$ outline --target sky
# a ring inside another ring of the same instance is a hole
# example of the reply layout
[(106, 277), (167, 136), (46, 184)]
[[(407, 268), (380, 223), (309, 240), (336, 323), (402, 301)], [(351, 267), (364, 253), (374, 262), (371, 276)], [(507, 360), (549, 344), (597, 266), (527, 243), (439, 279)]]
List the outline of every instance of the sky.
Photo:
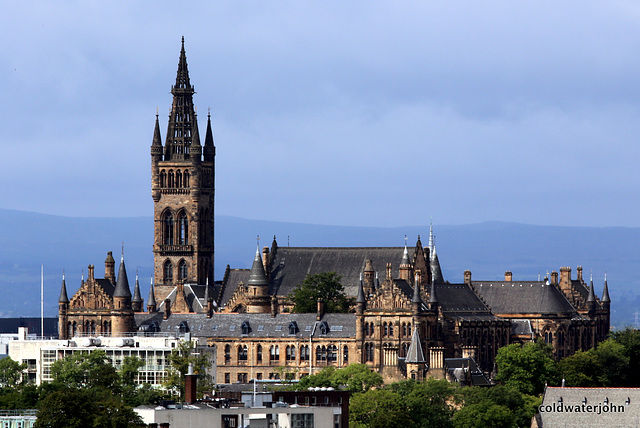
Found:
[(488, 221), (507, 221), (542, 225), (617, 226), (640, 227), (640, 145), (640, 3), (616, 0), (587, 2), (367, 1), (188, 2), (140, 1), (1, 2), (0, 19), (2, 101), (0, 105), (1, 207), (65, 216), (116, 217), (152, 216), (149, 149), (157, 110), (164, 140), (182, 35), (203, 136), (207, 112), (210, 107), (216, 148), (216, 214), (254, 219), (335, 225), (396, 226), (429, 224), (467, 224)]

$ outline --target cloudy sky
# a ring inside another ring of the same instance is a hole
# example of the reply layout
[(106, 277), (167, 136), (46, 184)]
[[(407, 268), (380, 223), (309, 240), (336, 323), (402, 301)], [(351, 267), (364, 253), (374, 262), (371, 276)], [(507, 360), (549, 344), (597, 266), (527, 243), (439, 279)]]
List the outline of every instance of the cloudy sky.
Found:
[(428, 224), (462, 224), (496, 220), (548, 225), (640, 226), (640, 146), (640, 4), (631, 1), (573, 2), (378, 2), (374, 1), (180, 2), (35, 2), (25, 1), (0, 4), (0, 77), (2, 83), (0, 196), (2, 207), (68, 216), (151, 216), (149, 149), (157, 107), (164, 136), (180, 46), (183, 35), (203, 136), (207, 109), (211, 107), (217, 151), (216, 214), (258, 219), (339, 225), (395, 226)]

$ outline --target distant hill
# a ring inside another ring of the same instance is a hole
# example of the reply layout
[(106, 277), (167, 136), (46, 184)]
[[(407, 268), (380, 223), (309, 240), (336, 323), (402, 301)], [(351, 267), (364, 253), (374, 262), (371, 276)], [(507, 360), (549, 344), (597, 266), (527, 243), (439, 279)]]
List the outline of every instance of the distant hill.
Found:
[[(640, 278), (634, 274), (640, 270), (640, 260), (637, 249), (640, 242), (640, 228), (609, 227), (605, 228), (540, 226), (511, 223), (488, 222), (469, 225), (435, 225), (436, 244), (445, 279), (452, 282), (461, 282), (464, 270), (471, 269), (474, 279), (497, 280), (503, 278), (505, 270), (512, 270), (515, 280), (535, 279), (563, 266), (572, 266), (574, 278), (576, 265), (582, 265), (586, 277), (593, 270), (596, 293), (601, 295), (604, 271), (608, 273), (608, 279), (613, 305), (613, 324), (619, 326), (628, 325), (635, 321), (635, 312), (640, 309)], [(0, 209), (0, 286), (3, 298), (0, 302), (0, 317), (38, 316), (40, 309), (40, 265), (45, 267), (45, 316), (56, 316), (59, 290), (63, 269), (66, 274), (68, 292), (73, 294), (79, 286), (82, 273), (90, 263), (96, 265), (96, 275), (102, 276), (107, 251), (112, 251), (117, 261), (123, 244), (128, 273), (132, 286), (137, 269), (145, 301), (153, 268), (152, 242), (153, 236), (153, 222), (151, 217), (122, 218), (84, 218), (64, 217)], [(261, 237), (261, 246), (270, 244), (275, 235), (280, 246), (356, 246), (402, 246), (406, 234), (409, 246), (414, 246), (417, 236), (421, 234), (423, 245), (428, 243), (428, 225), (388, 228), (332, 226), (250, 220), (225, 216), (216, 216), (216, 278), (220, 279), (227, 264), (239, 268), (248, 268), (253, 260), (257, 235)]]

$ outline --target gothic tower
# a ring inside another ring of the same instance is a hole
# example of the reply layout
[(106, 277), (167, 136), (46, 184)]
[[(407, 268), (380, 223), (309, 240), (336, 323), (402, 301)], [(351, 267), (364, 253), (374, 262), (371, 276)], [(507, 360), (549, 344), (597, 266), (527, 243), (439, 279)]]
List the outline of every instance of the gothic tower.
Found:
[(157, 114), (151, 151), (152, 193), (154, 204), (154, 271), (156, 296), (166, 296), (178, 284), (194, 283), (203, 285), (214, 281), (214, 203), (215, 149), (209, 114), (204, 146), (200, 142), (196, 110), (193, 103), (194, 88), (190, 83), (183, 37), (175, 85), (171, 89), (173, 97), (164, 146), (161, 140), (159, 123)]

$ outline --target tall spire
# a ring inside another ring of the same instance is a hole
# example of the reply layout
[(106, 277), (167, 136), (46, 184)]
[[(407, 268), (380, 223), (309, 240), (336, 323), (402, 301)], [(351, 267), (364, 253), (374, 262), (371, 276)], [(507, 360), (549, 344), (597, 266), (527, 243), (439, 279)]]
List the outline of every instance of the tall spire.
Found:
[(436, 250), (435, 242), (432, 241), (432, 238), (430, 238), (432, 248), (430, 251), (431, 256), (430, 257), (430, 267), (431, 269), (433, 282), (438, 283), (444, 283), (444, 280), (439, 261)]
[(586, 302), (589, 303), (595, 303), (595, 295), (593, 281), (593, 275), (591, 274), (590, 278), (589, 293)]
[(177, 74), (176, 81), (174, 88), (191, 90), (193, 93), (193, 88), (190, 84), (190, 82), (187, 64), (185, 47), (184, 46), (184, 36), (182, 36), (181, 43), (181, 48), (179, 61)]
[(190, 83), (183, 38), (176, 80), (176, 84), (172, 87), (173, 101), (169, 119), (165, 144), (165, 156), (164, 160), (183, 160), (190, 159), (190, 146), (197, 136), (197, 123), (193, 101), (194, 88)]
[(59, 303), (69, 303), (69, 301), (66, 288), (65, 274), (63, 272), (61, 288), (59, 299)]
[(429, 246), (430, 260), (432, 260), (434, 256), (434, 251), (435, 249), (434, 242), (433, 227), (432, 218), (430, 222), (429, 244), (427, 245)]
[(607, 280), (607, 276), (605, 272), (604, 282), (604, 286), (603, 290), (602, 297), (601, 301), (604, 303), (609, 303), (611, 302), (609, 294)]

